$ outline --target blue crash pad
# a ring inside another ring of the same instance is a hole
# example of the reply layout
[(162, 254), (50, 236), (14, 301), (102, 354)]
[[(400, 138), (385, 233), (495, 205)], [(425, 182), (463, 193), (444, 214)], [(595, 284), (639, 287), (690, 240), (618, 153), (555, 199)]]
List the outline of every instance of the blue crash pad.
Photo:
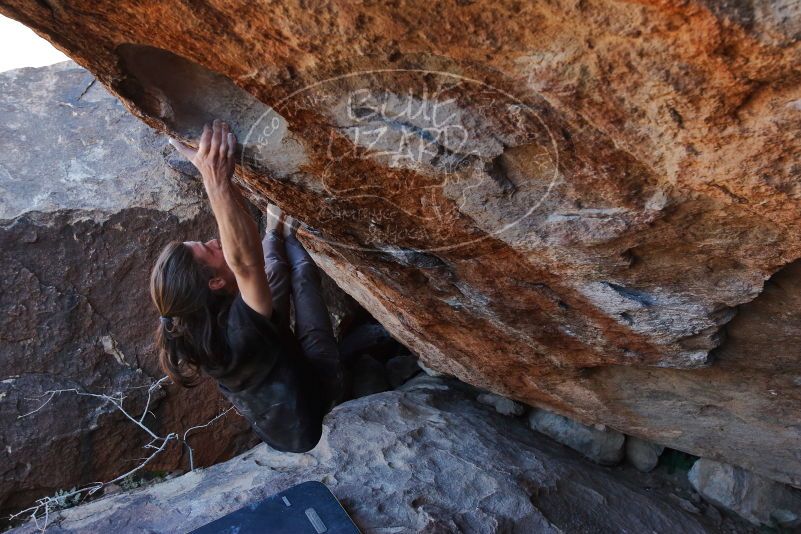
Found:
[(324, 484), (314, 481), (308, 481), (289, 488), (262, 501), (245, 507), (220, 518), (191, 532), (198, 534), (254, 534), (258, 533), (285, 534), (360, 534), (359, 530), (336, 498)]

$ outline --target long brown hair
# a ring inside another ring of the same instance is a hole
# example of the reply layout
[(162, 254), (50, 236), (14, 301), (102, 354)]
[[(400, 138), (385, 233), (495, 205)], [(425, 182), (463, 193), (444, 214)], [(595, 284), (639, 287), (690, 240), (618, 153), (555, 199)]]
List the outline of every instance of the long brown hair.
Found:
[(225, 341), (220, 329), (230, 303), (230, 296), (217, 294), (209, 288), (208, 281), (215, 274), (211, 268), (202, 264), (195, 259), (190, 248), (181, 242), (173, 241), (164, 248), (157, 260), (151, 273), (150, 284), (151, 297), (161, 317), (156, 332), (156, 342), (161, 366), (173, 381), (187, 387), (197, 385), (201, 367), (212, 368), (221, 366), (225, 360)]

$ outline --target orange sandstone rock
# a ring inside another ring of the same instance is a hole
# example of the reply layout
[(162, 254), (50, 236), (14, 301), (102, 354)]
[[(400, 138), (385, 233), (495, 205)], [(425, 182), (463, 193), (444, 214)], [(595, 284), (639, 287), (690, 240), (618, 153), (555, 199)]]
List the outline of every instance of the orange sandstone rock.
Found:
[(95, 74), (133, 112), (153, 127), (191, 141), (205, 120), (218, 116), (231, 122), (243, 146), (239, 178), (254, 202), (274, 201), (310, 226), (306, 240), (322, 267), (420, 356), (426, 365), (501, 394), (689, 452), (725, 460), (781, 481), (801, 486), (801, 368), (798, 276), (801, 152), (801, 13), (793, 0), (716, 3), (701, 1), (409, 2), (352, 4), (344, 1), (258, 5), (246, 1), (177, 3), (1, 1), (0, 12), (26, 23)]

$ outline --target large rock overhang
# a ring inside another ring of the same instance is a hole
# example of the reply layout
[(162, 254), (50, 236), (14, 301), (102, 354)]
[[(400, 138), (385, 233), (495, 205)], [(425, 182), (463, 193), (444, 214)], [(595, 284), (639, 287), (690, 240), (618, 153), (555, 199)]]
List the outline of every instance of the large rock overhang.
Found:
[[(710, 7), (705, 2), (590, 2), (522, 5), (518, 2), (380, 5), (356, 9), (336, 2), (310, 9), (287, 5), (256, 9), (246, 2), (145, 5), (109, 2), (57, 3), (2, 0), (0, 11), (29, 25), (98, 76), (138, 116), (155, 128), (190, 141), (213, 115), (231, 121), (243, 145), (239, 177), (256, 204), (272, 200), (316, 230), (308, 243), (322, 267), (431, 366), (497, 392), (701, 455), (717, 457), (801, 486), (801, 458), (789, 444), (797, 442), (799, 359), (785, 356), (796, 327), (788, 316), (759, 354), (748, 353), (739, 337), (716, 350), (737, 307), (759, 296), (765, 280), (801, 255), (798, 231), (801, 104), (799, 20), (790, 3), (754, 2), (750, 10)], [(776, 320), (754, 313), (739, 320), (768, 328)], [(748, 311), (771, 307), (755, 301)], [(779, 292), (774, 301), (793, 302)]]

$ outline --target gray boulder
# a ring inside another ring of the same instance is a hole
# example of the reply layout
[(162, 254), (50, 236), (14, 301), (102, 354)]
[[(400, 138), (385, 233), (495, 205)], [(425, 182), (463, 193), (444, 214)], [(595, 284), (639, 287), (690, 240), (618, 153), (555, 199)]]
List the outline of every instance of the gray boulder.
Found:
[(733, 512), (755, 525), (760, 525), (772, 527), (795, 528), (801, 526), (801, 491), (760, 476), (739, 467), (707, 459), (699, 459), (689, 471), (688, 477), (695, 490), (711, 503)]
[[(704, 517), (688, 514), (657, 489), (647, 492), (527, 429), (522, 420), (499, 417), (474, 401), (475, 391), (454, 382), (448, 382), (421, 375), (399, 389), (341, 404), (327, 417), (322, 441), (308, 454), (283, 454), (261, 445), (231, 461), (127, 493), (119, 493), (51, 515), (51, 533), (120, 531), (163, 533), (186, 532), (300, 482), (314, 479), (327, 484), (363, 532), (468, 532), (479, 533), (504, 532), (534, 533), (581, 532), (713, 532)], [(35, 532), (35, 526), (28, 524), (15, 532)]]
[(627, 436), (625, 449), (627, 459), (634, 467), (643, 472), (648, 472), (654, 469), (657, 465), (665, 447), (633, 436)]
[(491, 406), (500, 414), (510, 416), (519, 416), (524, 414), (526, 407), (522, 404), (505, 397), (491, 393), (483, 393), (478, 395), (477, 401), (483, 404)]
[(624, 451), (625, 435), (611, 429), (601, 426), (590, 427), (568, 418), (545, 410), (535, 409), (529, 415), (529, 424), (532, 429), (545, 435), (579, 452), (588, 458), (602, 465), (614, 465), (623, 461)]

